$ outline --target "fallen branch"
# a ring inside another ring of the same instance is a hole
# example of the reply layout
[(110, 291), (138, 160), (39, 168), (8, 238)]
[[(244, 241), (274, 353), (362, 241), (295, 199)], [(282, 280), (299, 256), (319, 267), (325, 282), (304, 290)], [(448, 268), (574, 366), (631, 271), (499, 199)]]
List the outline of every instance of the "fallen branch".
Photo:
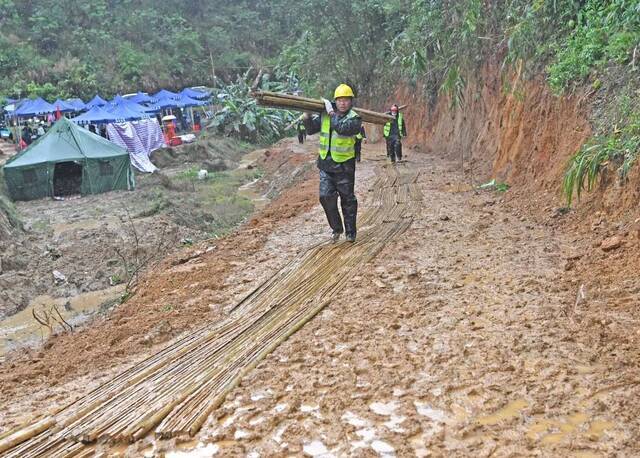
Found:
[(49, 322), (46, 312), (42, 312), (44, 313), (44, 317), (39, 317), (35, 310), (36, 309), (32, 309), (32, 315), (35, 320), (41, 325), (49, 329), (50, 334), (53, 334), (53, 330), (51, 325)]
[(63, 328), (63, 330), (67, 326), (69, 331), (73, 331), (73, 326), (70, 324), (64, 319), (56, 305), (51, 306), (58, 316), (58, 320), (59, 322)]

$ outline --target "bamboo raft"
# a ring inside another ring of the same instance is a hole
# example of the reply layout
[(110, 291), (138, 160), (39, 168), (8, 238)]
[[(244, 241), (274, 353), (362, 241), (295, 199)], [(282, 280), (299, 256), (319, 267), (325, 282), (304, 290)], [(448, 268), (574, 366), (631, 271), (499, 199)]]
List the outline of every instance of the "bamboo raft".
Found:
[(326, 306), (359, 270), (362, 264), (371, 260), (391, 240), (405, 231), (411, 224), (415, 209), (422, 197), (416, 182), (418, 173), (403, 167), (386, 167), (372, 187), (372, 202), (366, 202), (360, 220), (361, 229), (357, 243), (320, 244), (310, 248), (253, 291), (233, 309), (224, 321), (205, 326), (168, 346), (160, 352), (137, 364), (68, 406), (15, 431), (0, 436), (0, 456), (15, 458), (58, 457), (93, 457), (97, 443), (114, 445), (134, 442), (152, 433), (161, 438), (195, 435), (212, 413), (244, 376), (281, 343), (294, 333)]
[[(267, 91), (256, 91), (251, 94), (256, 100), (259, 105), (267, 107), (291, 110), (309, 111), (310, 112), (321, 113), (325, 111), (325, 106), (323, 100)], [(393, 116), (358, 107), (356, 110), (364, 122), (383, 125), (394, 119)]]

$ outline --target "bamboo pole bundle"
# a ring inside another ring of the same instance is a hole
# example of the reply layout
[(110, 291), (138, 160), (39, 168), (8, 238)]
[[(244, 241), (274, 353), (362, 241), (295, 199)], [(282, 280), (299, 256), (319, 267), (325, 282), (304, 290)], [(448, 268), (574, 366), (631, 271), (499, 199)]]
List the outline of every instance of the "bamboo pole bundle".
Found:
[(221, 323), (205, 326), (124, 372), (50, 418), (17, 431), (2, 439), (16, 438), (8, 445), (9, 457), (33, 458), (53, 455), (64, 457), (89, 455), (91, 450), (83, 445), (104, 441), (112, 443), (137, 441), (153, 431), (162, 438), (185, 434), (194, 435), (240, 380), (274, 349), (325, 307), (345, 285), (354, 272), (379, 253), (390, 240), (405, 231), (411, 223), (411, 199), (421, 198), (417, 189), (399, 190), (415, 183), (418, 174), (408, 171), (401, 173), (392, 168), (376, 181), (382, 191), (374, 193), (373, 205), (366, 210), (363, 216), (370, 226), (364, 229), (356, 244), (321, 244), (311, 247), (246, 296)]
[[(323, 100), (267, 91), (256, 91), (251, 94), (256, 100), (259, 105), (267, 107), (314, 112), (320, 113), (325, 111), (325, 106)], [(364, 122), (383, 125), (394, 119), (391, 115), (377, 112), (358, 107), (356, 110)]]
[(29, 426), (17, 431), (10, 435), (4, 438), (0, 442), (0, 453), (10, 449), (30, 438), (39, 434), (48, 429), (56, 423), (52, 417), (46, 417)]

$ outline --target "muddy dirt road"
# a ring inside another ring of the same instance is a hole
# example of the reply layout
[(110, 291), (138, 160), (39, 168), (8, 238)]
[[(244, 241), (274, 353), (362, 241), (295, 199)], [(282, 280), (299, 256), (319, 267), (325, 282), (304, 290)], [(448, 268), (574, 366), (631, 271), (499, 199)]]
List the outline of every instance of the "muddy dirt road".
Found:
[[(520, 216), (501, 203), (501, 194), (470, 191), (453, 163), (434, 156), (409, 152), (408, 161), (395, 167), (421, 171), (417, 182), (425, 199), (404, 235), (389, 242), (373, 261), (363, 265), (323, 311), (258, 365), (217, 409), (194, 440), (185, 442), (144, 440), (127, 448), (106, 448), (113, 456), (276, 456), (305, 454), (312, 456), (636, 456), (640, 455), (638, 347), (614, 341), (593, 343), (592, 328), (581, 328), (573, 317), (584, 304), (575, 298), (580, 284), (565, 268), (574, 237)], [(272, 224), (259, 245), (243, 259), (263, 260), (226, 273), (229, 282), (253, 271), (243, 288), (250, 290), (257, 280), (267, 278), (297, 253), (327, 234), (322, 211), (316, 206), (278, 224), (278, 212), (288, 211), (282, 203), (269, 214)], [(45, 410), (51, 403), (68, 401), (98, 382), (89, 369), (83, 379), (73, 379), (73, 371), (57, 389), (58, 397), (45, 388), (46, 378), (22, 390), (13, 388), (13, 401), (3, 408), (5, 425), (28, 417), (25, 411)], [(381, 149), (368, 145), (358, 175), (359, 196), (363, 209), (375, 194), (372, 184), (385, 166)], [(202, 281), (197, 272), (183, 278), (175, 274), (171, 287), (178, 297), (195, 281)], [(129, 366), (121, 363), (102, 375), (103, 379)], [(224, 298), (231, 302), (241, 288), (235, 285)], [(136, 349), (130, 357), (142, 358), (145, 349)], [(206, 264), (217, 262), (215, 252), (204, 260)], [(14, 368), (24, 370), (25, 361), (18, 361)], [(48, 358), (46, 351), (39, 357), (39, 365)]]
[(463, 192), (456, 165), (413, 153), (402, 167), (421, 169), (420, 183), (427, 202), (416, 221), (400, 240), (392, 241), (319, 316), (277, 349), (233, 392), (201, 436), (203, 444), (220, 442), (231, 453), (257, 452), (261, 457), (298, 452), (316, 456), (393, 456), (633, 456), (639, 453), (637, 414), (638, 406), (637, 350), (626, 348), (613, 355), (579, 343), (579, 330), (566, 315), (576, 304), (575, 284), (564, 276), (564, 254), (570, 242), (547, 229), (516, 217), (500, 207), (500, 195)]

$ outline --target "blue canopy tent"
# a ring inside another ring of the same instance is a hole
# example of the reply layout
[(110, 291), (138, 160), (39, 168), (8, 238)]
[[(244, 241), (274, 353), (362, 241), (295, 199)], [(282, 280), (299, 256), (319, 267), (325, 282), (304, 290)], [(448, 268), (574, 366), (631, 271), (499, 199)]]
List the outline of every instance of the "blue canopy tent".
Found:
[(67, 113), (76, 111), (76, 110), (74, 106), (60, 99), (57, 99), (56, 101), (51, 104), (53, 105), (55, 110), (60, 110), (60, 112)]
[(21, 117), (40, 115), (55, 112), (56, 110), (55, 106), (49, 103), (40, 97), (34, 100), (28, 99), (19, 106), (14, 112), (14, 116)]
[(181, 95), (176, 93), (163, 89), (157, 93), (153, 95), (153, 99), (157, 101), (157, 100), (169, 98), (169, 99), (173, 99), (177, 98)]
[(184, 107), (205, 106), (208, 103), (205, 101), (199, 100), (183, 95), (182, 95), (178, 101), (182, 104), (183, 108)]
[(95, 106), (103, 106), (107, 104), (107, 101), (101, 98), (100, 96), (96, 94), (96, 96), (90, 101), (86, 103), (86, 108), (89, 109), (93, 108)]
[(161, 98), (157, 100), (154, 104), (154, 106), (163, 109), (177, 108), (181, 108), (207, 105), (207, 102), (201, 101), (184, 96), (180, 95), (175, 98)]
[(79, 98), (72, 98), (66, 100), (66, 103), (74, 107), (75, 111), (78, 112), (82, 111), (86, 109), (85, 103)]
[(152, 106), (153, 108), (160, 109), (164, 109), (176, 108), (180, 107), (178, 101), (173, 98), (164, 97), (166, 98), (162, 98), (156, 99)]
[(190, 88), (184, 88), (180, 93), (180, 95), (188, 97), (194, 99), (202, 100), (210, 97), (210, 92), (206, 91), (203, 91)]
[[(190, 98), (179, 93), (177, 98), (172, 98), (166, 97), (158, 99), (154, 104), (154, 107), (163, 110), (167, 110), (171, 113), (174, 108), (179, 108), (181, 109), (207, 105), (207, 102)], [(182, 120), (189, 119), (192, 126), (194, 125), (194, 117), (193, 110), (189, 109), (186, 114), (184, 110)]]
[(88, 123), (98, 124), (114, 122), (117, 120), (117, 117), (113, 114), (109, 112), (102, 107), (95, 106), (88, 111), (82, 114), (71, 119), (70, 120), (78, 124), (90, 124)]
[(127, 98), (127, 100), (140, 104), (145, 103), (149, 103), (153, 102), (154, 99), (149, 95), (145, 93), (141, 92), (137, 92), (136, 94), (132, 96)]
[(107, 107), (107, 111), (117, 118), (114, 120), (117, 122), (123, 122), (128, 121), (137, 120), (150, 117), (149, 115), (142, 111), (139, 111), (124, 105), (111, 105)]
[(134, 101), (129, 98), (126, 98), (120, 95), (116, 95), (113, 100), (109, 101), (108, 104), (111, 105), (126, 106), (140, 111), (144, 111), (145, 107)]
[(154, 110), (135, 102), (118, 95), (110, 102), (107, 108), (109, 111), (109, 107), (123, 107), (130, 111), (140, 113), (144, 117), (148, 117), (149, 113), (153, 113)]

